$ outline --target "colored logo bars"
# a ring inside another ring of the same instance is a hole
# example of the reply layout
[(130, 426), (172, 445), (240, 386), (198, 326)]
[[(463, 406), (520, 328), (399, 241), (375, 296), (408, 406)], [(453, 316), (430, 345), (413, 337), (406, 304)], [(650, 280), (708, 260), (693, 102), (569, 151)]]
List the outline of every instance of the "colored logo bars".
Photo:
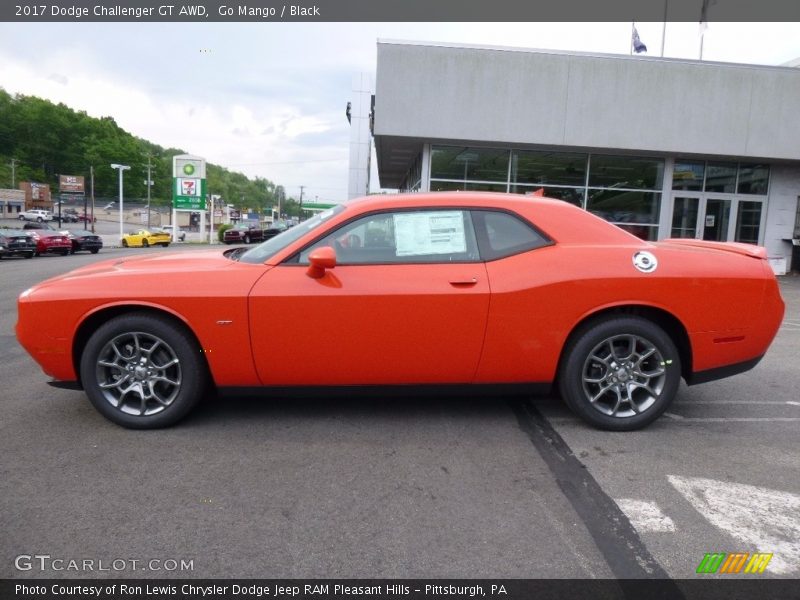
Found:
[(749, 553), (745, 552), (733, 553), (728, 553), (720, 552), (718, 553), (706, 553), (703, 559), (697, 568), (696, 572), (700, 574), (711, 574), (715, 573), (726, 574), (733, 574), (744, 573), (748, 574), (763, 573), (773, 556), (773, 553)]

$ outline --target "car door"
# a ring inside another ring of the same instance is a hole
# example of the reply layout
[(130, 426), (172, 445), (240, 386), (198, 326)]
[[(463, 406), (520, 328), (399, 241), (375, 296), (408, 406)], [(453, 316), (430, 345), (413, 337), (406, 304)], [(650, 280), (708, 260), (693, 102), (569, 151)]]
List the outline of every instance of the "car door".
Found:
[[(250, 327), (254, 359), (263, 385), (363, 385), (468, 383), (473, 380), (481, 351), (488, 312), (489, 289), (485, 266), (480, 260), (469, 211), (442, 209), (438, 210), (389, 211), (371, 214), (347, 223), (287, 261), (266, 273), (255, 285), (250, 296)], [(335, 248), (338, 264), (318, 278), (308, 275), (308, 255), (312, 250), (326, 246)]]

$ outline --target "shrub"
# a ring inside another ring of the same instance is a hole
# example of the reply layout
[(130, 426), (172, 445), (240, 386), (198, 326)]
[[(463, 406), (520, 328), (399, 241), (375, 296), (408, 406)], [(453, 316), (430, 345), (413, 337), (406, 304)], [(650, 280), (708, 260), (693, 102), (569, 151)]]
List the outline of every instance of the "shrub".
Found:
[(224, 241), (224, 232), (227, 230), (232, 228), (234, 226), (231, 224), (221, 224), (217, 229), (217, 235), (219, 243)]

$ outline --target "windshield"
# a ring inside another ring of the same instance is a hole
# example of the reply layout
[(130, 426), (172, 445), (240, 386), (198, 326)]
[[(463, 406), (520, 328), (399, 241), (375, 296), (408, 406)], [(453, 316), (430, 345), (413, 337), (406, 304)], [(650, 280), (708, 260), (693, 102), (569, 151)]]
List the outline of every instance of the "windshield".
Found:
[(310, 219), (288, 229), (246, 252), (239, 257), (239, 261), (256, 264), (264, 262), (286, 247), (305, 235), (307, 233), (317, 228), (331, 217), (341, 212), (345, 209), (345, 205), (338, 205), (330, 209), (323, 211)]

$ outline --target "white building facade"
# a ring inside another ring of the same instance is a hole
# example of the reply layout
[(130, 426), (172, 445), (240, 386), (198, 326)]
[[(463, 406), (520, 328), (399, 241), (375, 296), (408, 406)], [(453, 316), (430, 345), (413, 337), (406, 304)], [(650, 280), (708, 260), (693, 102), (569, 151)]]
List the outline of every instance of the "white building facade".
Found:
[(755, 243), (766, 246), (770, 257), (790, 264), (793, 239), (799, 238), (800, 155), (800, 69), (718, 63), (635, 56), (602, 55), (441, 44), (379, 41), (373, 130), (381, 186), (409, 191), (476, 190), (527, 193), (543, 188), (546, 195), (574, 203), (648, 240), (676, 237)]

